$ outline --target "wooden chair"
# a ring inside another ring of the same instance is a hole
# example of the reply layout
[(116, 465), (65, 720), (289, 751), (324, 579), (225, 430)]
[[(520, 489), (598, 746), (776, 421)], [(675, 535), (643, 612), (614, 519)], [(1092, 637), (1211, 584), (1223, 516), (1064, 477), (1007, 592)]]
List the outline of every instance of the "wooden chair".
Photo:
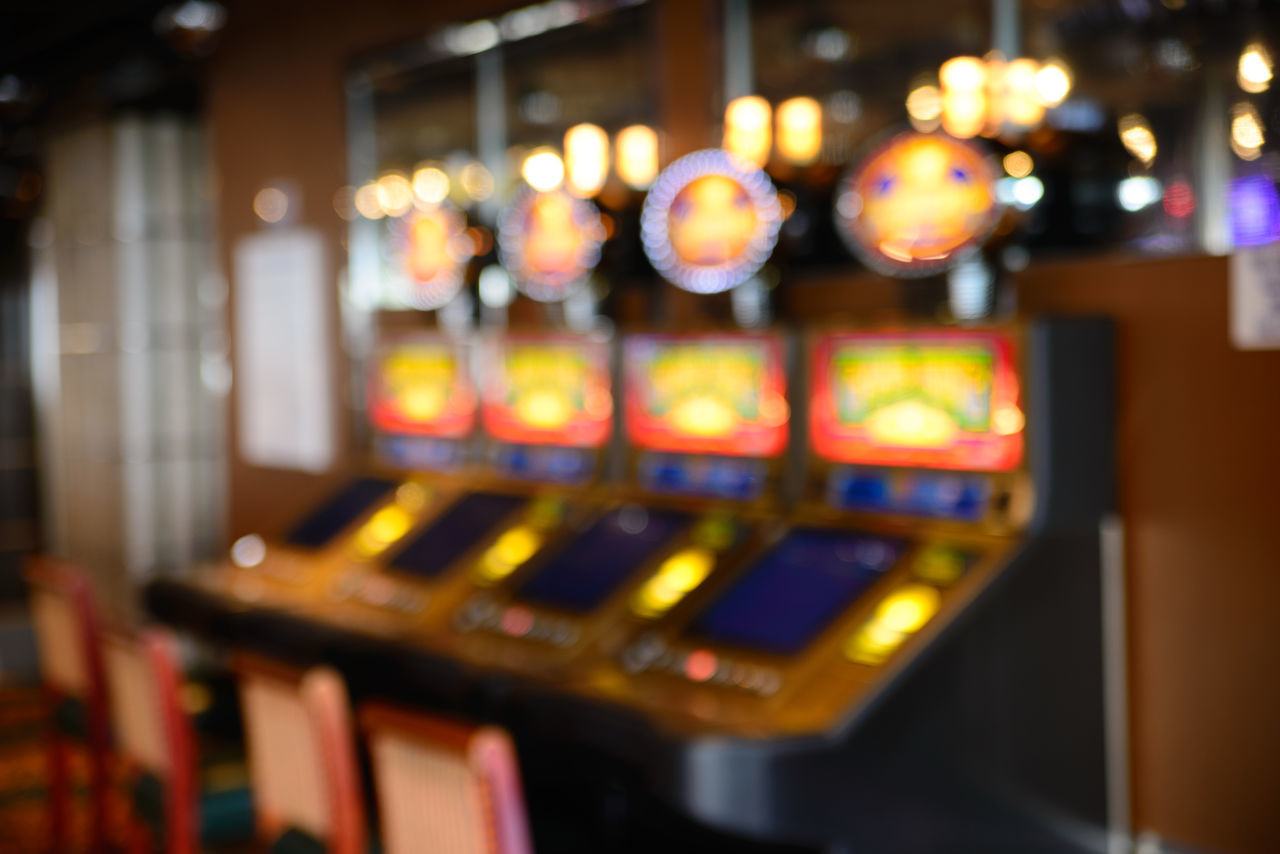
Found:
[(374, 704), (363, 709), (359, 721), (368, 741), (379, 808), (379, 826), (384, 854), (531, 854), (532, 849), (518, 765), (513, 744), (504, 730), (489, 726), (470, 726), (419, 713)]
[(193, 854), (204, 845), (223, 844), (250, 839), (252, 832), (252, 804), (244, 780), (243, 762), (236, 769), (236, 759), (218, 756), (200, 747), (195, 728), (181, 701), (183, 681), (174, 636), (160, 629), (149, 629), (136, 637), (120, 632), (106, 632), (103, 646), (111, 713), (118, 751), (128, 760), (131, 772), (132, 804), (129, 849), (136, 854), (159, 851), (168, 854)]
[(364, 854), (367, 841), (353, 727), (345, 686), (338, 674), (328, 669), (300, 671), (263, 658), (243, 656), (234, 665), (239, 679), (257, 829), (261, 838), (269, 844), (273, 854), (311, 854), (316, 851), (337, 854)]
[(108, 810), (111, 782), (107, 703), (100, 650), (101, 633), (98, 613), (88, 580), (70, 565), (46, 558), (34, 558), (28, 563), (26, 575), (29, 589), (31, 612), (38, 645), (40, 671), (48, 706), (47, 750), (48, 766), (49, 850), (63, 851), (69, 847), (74, 804), (71, 766), (73, 749), (78, 744), (87, 750), (89, 778), (89, 847), (94, 852), (105, 851), (109, 843)]

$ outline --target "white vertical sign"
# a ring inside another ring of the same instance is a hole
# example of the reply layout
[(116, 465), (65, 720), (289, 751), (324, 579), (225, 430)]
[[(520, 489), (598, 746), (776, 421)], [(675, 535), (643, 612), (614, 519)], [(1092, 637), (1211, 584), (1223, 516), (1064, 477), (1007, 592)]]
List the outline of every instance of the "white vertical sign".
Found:
[(1237, 249), (1230, 259), (1230, 328), (1232, 344), (1239, 349), (1280, 349), (1280, 241), (1262, 246)]
[(239, 451), (241, 458), (252, 465), (320, 472), (329, 468), (335, 455), (329, 332), (330, 290), (326, 272), (324, 241), (313, 229), (290, 228), (259, 233), (240, 240), (234, 250), (235, 287), (234, 314)]

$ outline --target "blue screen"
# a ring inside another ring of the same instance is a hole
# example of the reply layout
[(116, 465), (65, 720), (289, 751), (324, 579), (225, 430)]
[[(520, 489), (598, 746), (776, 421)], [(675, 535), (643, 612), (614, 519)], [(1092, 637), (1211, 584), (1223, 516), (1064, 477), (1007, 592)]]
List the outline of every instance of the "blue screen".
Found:
[(386, 497), (397, 485), (395, 481), (378, 478), (367, 477), (356, 479), (332, 496), (295, 526), (286, 536), (286, 542), (292, 545), (312, 549), (319, 548)]
[(498, 523), (525, 504), (526, 498), (492, 493), (476, 492), (464, 496), (436, 518), (424, 531), (412, 539), (390, 562), (391, 568), (427, 578), (436, 577), (496, 527)]
[(710, 641), (773, 654), (792, 655), (801, 651), (896, 561), (904, 545), (899, 541), (863, 533), (809, 528), (795, 529), (764, 554), (694, 621), (693, 632)]
[(589, 612), (603, 602), (637, 569), (653, 557), (673, 538), (688, 527), (692, 517), (685, 513), (626, 505), (605, 514), (572, 540), (516, 592), (518, 598), (527, 602), (561, 608), (581, 613)]

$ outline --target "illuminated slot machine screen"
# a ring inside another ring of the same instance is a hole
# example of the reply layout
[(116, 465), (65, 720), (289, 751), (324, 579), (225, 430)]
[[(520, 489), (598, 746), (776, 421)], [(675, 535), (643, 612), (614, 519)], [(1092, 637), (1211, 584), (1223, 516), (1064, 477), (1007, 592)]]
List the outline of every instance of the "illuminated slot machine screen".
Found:
[(802, 651), (897, 560), (904, 550), (904, 542), (874, 535), (813, 528), (796, 528), (764, 554), (735, 583), (709, 604), (692, 625), (692, 632), (706, 641), (769, 654), (793, 655)]
[[(1025, 451), (1024, 424), (1015, 337), (1001, 332), (957, 331), (839, 333), (818, 337), (813, 347), (810, 422), (812, 448), (818, 456), (839, 466), (831, 473), (832, 502), (849, 509), (977, 519), (986, 503), (989, 480), (978, 473), (1011, 472), (1021, 467)], [(937, 471), (885, 475), (883, 467)]]
[(496, 465), (508, 475), (556, 482), (585, 480), (594, 470), (594, 456), (590, 452), (600, 448), (609, 440), (612, 427), (613, 402), (610, 390), (609, 359), (606, 342), (594, 338), (565, 335), (508, 336), (490, 341), (485, 349), (483, 398), (481, 416), (485, 432), (498, 443)]
[(467, 369), (465, 352), (460, 343), (441, 335), (421, 335), (395, 339), (386, 343), (377, 354), (368, 384), (368, 412), (370, 424), (378, 435), (378, 454), (393, 463), (412, 467), (443, 468), (457, 462), (462, 451), (455, 440), (466, 439), (476, 422), (477, 397)]
[(370, 477), (355, 479), (333, 495), (294, 526), (285, 537), (287, 544), (307, 549), (317, 549), (323, 547), (337, 534), (348, 527), (372, 508), (389, 497), (397, 485), (396, 481)]
[(552, 557), (544, 568), (516, 589), (515, 598), (531, 604), (548, 606), (582, 614), (592, 611), (607, 599), (640, 567), (656, 555), (669, 542), (693, 523), (693, 516), (686, 513), (627, 504), (605, 513)]
[(428, 579), (437, 577), (483, 538), (495, 531), (502, 522), (524, 506), (527, 500), (517, 496), (486, 492), (472, 492), (461, 497), (388, 561), (388, 565), (395, 570)]
[(787, 448), (789, 408), (787, 403), (782, 338), (772, 334), (716, 335), (647, 335), (628, 338), (624, 347), (626, 394), (625, 424), (629, 441), (641, 451), (639, 478), (651, 491), (747, 499), (757, 496), (764, 485), (764, 460), (779, 456)]

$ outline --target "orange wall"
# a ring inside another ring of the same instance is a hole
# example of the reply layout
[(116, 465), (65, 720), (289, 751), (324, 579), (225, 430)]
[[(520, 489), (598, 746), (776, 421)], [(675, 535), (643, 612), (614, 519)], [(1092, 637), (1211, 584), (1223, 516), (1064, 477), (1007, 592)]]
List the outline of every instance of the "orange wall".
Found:
[[(1276, 493), (1280, 467), (1280, 352), (1240, 353), (1228, 345), (1226, 263), (1220, 258), (1186, 258), (1163, 261), (1095, 261), (1035, 268), (1022, 275), (1020, 302), (1029, 311), (1098, 312), (1117, 317), (1120, 330), (1119, 494), (1128, 532), (1135, 826), (1208, 851), (1274, 851), (1272, 809), (1280, 792), (1280, 689), (1272, 674), (1280, 653), (1280, 636), (1271, 615), (1280, 599), (1280, 564), (1267, 536), (1280, 514)], [(478, 16), (507, 4), (498, 3), (280, 2), (238, 4), (209, 76), (209, 108), (220, 193), (220, 227), (227, 250), (256, 226), (250, 203), (257, 189), (276, 178), (294, 179), (303, 191), (301, 221), (330, 237), (333, 268), (338, 269), (345, 226), (332, 211), (331, 194), (346, 181), (343, 66), (356, 53), (412, 37), (445, 20)], [(666, 0), (659, 22), (659, 50), (677, 57), (662, 83), (668, 133), (684, 148), (706, 143), (695, 103), (707, 103), (715, 63), (693, 58), (706, 38), (710, 0)], [(237, 465), (232, 470), (232, 531), (277, 530), (309, 503), (326, 479)], [(870, 315), (893, 306), (902, 286), (867, 277), (860, 288), (842, 278), (781, 292), (793, 316), (826, 317), (834, 311)]]

